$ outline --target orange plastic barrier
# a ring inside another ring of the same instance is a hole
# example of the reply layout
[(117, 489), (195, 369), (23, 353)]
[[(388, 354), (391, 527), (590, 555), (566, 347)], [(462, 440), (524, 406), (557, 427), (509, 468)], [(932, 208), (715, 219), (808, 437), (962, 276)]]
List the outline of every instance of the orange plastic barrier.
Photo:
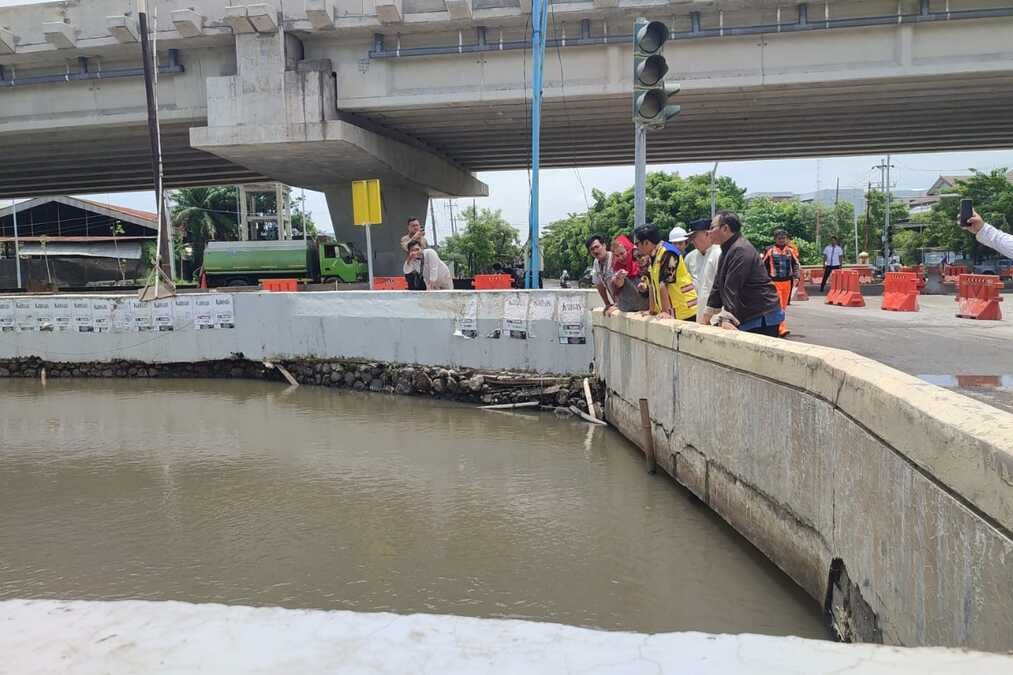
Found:
[(796, 301), (809, 301), (810, 299), (805, 287), (807, 282), (811, 277), (811, 272), (807, 270), (801, 270), (800, 276), (797, 283), (793, 300)]
[(919, 293), (918, 276), (912, 272), (888, 272), (885, 276), (881, 309), (892, 311), (919, 311), (918, 297)]
[(476, 290), (493, 290), (510, 289), (512, 285), (512, 278), (510, 275), (496, 274), (485, 274), (483, 275), (475, 275), (473, 281), (473, 288)]
[(955, 300), (960, 304), (956, 317), (983, 320), (1002, 320), (1002, 315), (999, 304), (1002, 300), (1000, 293), (1003, 284), (993, 275), (961, 274), (958, 279), (958, 294)]
[(962, 265), (945, 265), (943, 269), (944, 283), (957, 283), (960, 276), (963, 275), (968, 274), (968, 270), (966, 266)]
[(298, 279), (261, 279), (260, 284), (261, 290), (269, 292), (298, 292)]
[(917, 285), (919, 292), (925, 288), (926, 282), (926, 276), (924, 270), (924, 266), (920, 264), (916, 266), (902, 266), (900, 271), (907, 273), (913, 273), (916, 275)]
[(393, 290), (408, 290), (407, 280), (402, 276), (400, 277), (374, 277), (372, 286), (373, 290), (382, 290), (386, 291)]
[(860, 275), (859, 271), (838, 269), (832, 272), (830, 280), (831, 287), (826, 297), (826, 304), (849, 307), (864, 307), (865, 303), (860, 288)]

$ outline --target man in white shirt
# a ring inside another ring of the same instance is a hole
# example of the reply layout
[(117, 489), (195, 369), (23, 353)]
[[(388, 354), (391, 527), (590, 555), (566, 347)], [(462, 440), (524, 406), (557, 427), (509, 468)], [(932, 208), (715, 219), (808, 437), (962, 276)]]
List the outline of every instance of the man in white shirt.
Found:
[(843, 248), (840, 246), (836, 237), (831, 237), (831, 242), (823, 249), (824, 267), (824, 272), (819, 291), (823, 292), (832, 272), (842, 266), (844, 254)]
[(968, 221), (967, 230), (974, 234), (978, 242), (995, 250), (1007, 258), (1013, 258), (1013, 234), (1008, 234), (989, 224), (984, 222), (980, 215), (974, 210), (972, 217)]
[(586, 241), (586, 246), (589, 253), (594, 259), (592, 266), (592, 283), (597, 289), (604, 303), (606, 312), (610, 311), (614, 304), (613, 298), (609, 290), (614, 271), (612, 263), (612, 254), (603, 236), (598, 234), (593, 234)]
[[(693, 245), (693, 250), (684, 257), (685, 263), (693, 279), (694, 284), (697, 288), (698, 298), (708, 298), (713, 287), (721, 254), (721, 247), (711, 242), (708, 232), (711, 224), (710, 219), (699, 219), (689, 223), (689, 233), (688, 242)], [(697, 318), (698, 323), (704, 324), (704, 312), (699, 312)]]
[(452, 276), (448, 267), (439, 257), (435, 250), (430, 248), (423, 249), (419, 241), (411, 241), (408, 245), (408, 250), (403, 269), (410, 290), (453, 290)]

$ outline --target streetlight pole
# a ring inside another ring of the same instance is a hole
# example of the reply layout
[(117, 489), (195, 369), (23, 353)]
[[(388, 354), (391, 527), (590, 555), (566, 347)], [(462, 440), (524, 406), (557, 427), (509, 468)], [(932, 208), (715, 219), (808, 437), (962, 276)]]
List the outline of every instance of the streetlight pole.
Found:
[(531, 289), (537, 289), (539, 285), (540, 254), (539, 249), (539, 175), (540, 153), (540, 134), (543, 76), (544, 36), (547, 28), (548, 0), (533, 0), (532, 6), (533, 18), (532, 43), (533, 65), (532, 88), (531, 149), (532, 153), (531, 168), (531, 187), (529, 211), (529, 244), (528, 271), (525, 287)]
[(716, 173), (719, 163), (718, 161), (715, 161), (711, 174), (710, 186), (711, 198), (711, 218), (713, 219), (716, 214)]

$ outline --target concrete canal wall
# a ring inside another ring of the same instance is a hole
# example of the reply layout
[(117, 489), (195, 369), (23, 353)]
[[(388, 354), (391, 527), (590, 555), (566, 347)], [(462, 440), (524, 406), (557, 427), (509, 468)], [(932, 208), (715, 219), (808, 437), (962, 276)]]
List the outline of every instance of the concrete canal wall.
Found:
[[(361, 359), (381, 362), (495, 370), (503, 369), (565, 374), (588, 374), (594, 354), (587, 308), (598, 300), (593, 291), (534, 291), (432, 292), (427, 293), (346, 291), (303, 293), (215, 293), (182, 295), (160, 307), (140, 307), (127, 296), (0, 296), (0, 359), (36, 357), (49, 362), (70, 363), (120, 360), (150, 363), (188, 363), (243, 358), (254, 361), (296, 359)], [(198, 299), (210, 305), (197, 309)]]
[(596, 363), (606, 384), (606, 413), (610, 422), (636, 443), (641, 439), (639, 399), (648, 399), (658, 465), (716, 511), (829, 610), (839, 634), (859, 640), (905, 645), (947, 645), (992, 650), (1013, 650), (1013, 415), (926, 383), (851, 352), (627, 315), (606, 316), (594, 311)]

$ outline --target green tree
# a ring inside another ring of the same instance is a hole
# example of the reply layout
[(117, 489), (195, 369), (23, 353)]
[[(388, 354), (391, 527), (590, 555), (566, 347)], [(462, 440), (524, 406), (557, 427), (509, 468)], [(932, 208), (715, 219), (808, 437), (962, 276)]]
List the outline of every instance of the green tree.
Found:
[(445, 238), (441, 248), (442, 257), (446, 260), (454, 260), (457, 274), (467, 273), (472, 275), (490, 272), (496, 263), (508, 264), (520, 255), (519, 232), (505, 221), (500, 210), (480, 209), (469, 207), (462, 213), (465, 223), (464, 230), (458, 235)]
[(968, 198), (973, 200), (975, 209), (984, 219), (1000, 229), (1009, 232), (1013, 223), (1013, 188), (1006, 168), (983, 172), (972, 169), (972, 175), (965, 180), (961, 181), (934, 206), (925, 233), (926, 245), (964, 253), (968, 257), (976, 258), (991, 255), (957, 224), (960, 199)]
[(909, 229), (905, 229), (896, 232), (892, 238), (892, 246), (900, 257), (902, 264), (909, 265), (915, 265), (919, 263), (921, 259), (921, 250), (924, 244), (924, 239), (921, 233)]
[(174, 227), (179, 231), (183, 242), (189, 243), (193, 251), (194, 270), (202, 267), (204, 251), (209, 241), (225, 239), (236, 239), (238, 234), (237, 201), (237, 190), (229, 185), (217, 187), (206, 187), (184, 188), (171, 193), (170, 198), (172, 203), (171, 216)]
[[(575, 275), (581, 274), (590, 261), (584, 242), (593, 233), (601, 234), (610, 241), (621, 232), (632, 236), (634, 217), (634, 201), (633, 188), (608, 194), (596, 189), (592, 191), (594, 202), (587, 213), (572, 214), (547, 226), (541, 234), (540, 243), (545, 260), (545, 271), (550, 276), (555, 276), (565, 268)], [(711, 206), (711, 177), (709, 173), (683, 177), (676, 173), (655, 172), (648, 174), (646, 184), (646, 220), (665, 233), (678, 224), (710, 216)], [(740, 188), (730, 177), (720, 177), (715, 182), (716, 205), (718, 209), (740, 211), (744, 205), (745, 188)]]

